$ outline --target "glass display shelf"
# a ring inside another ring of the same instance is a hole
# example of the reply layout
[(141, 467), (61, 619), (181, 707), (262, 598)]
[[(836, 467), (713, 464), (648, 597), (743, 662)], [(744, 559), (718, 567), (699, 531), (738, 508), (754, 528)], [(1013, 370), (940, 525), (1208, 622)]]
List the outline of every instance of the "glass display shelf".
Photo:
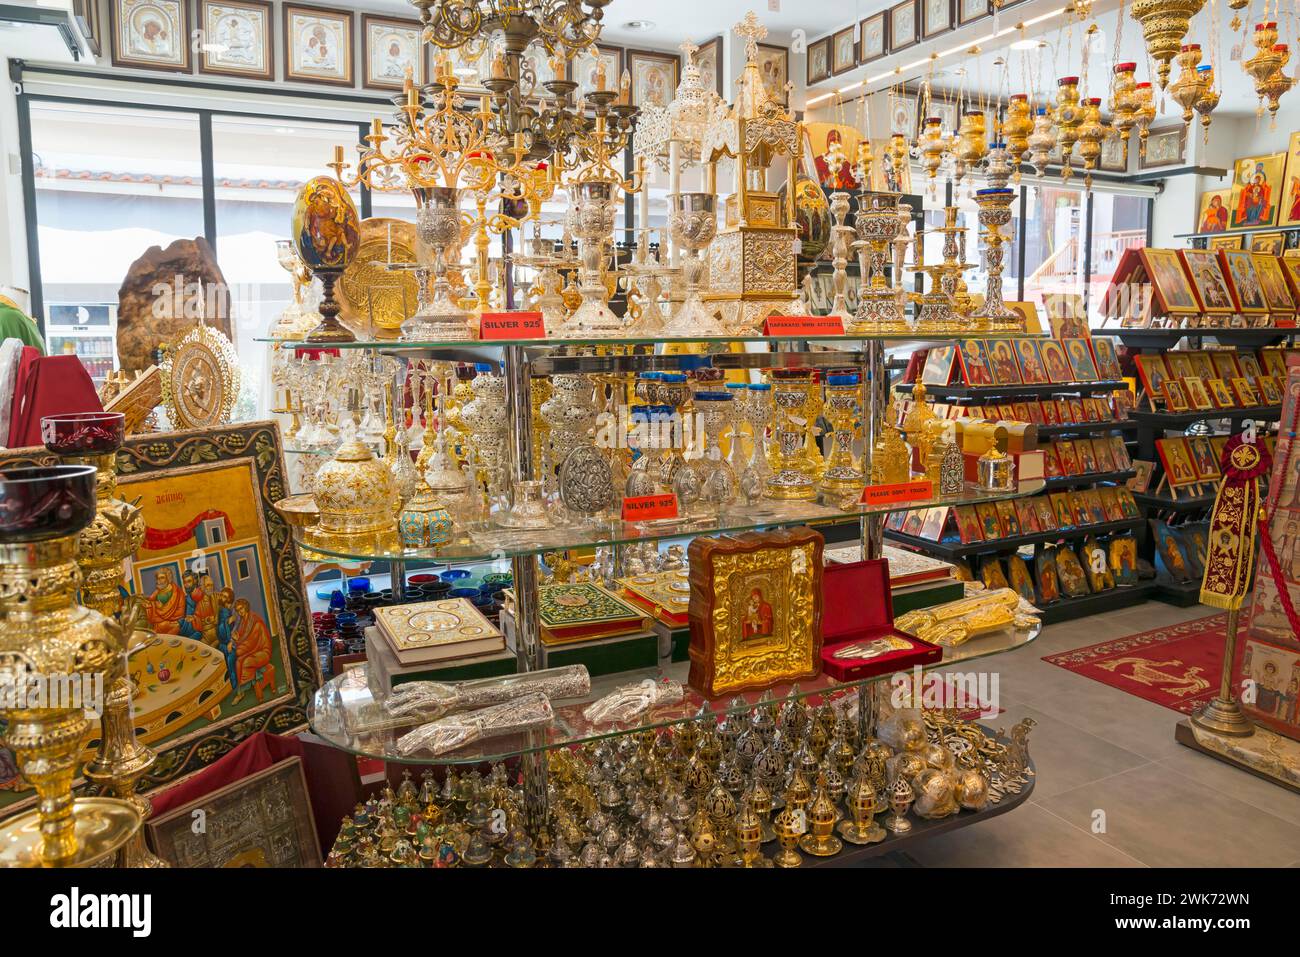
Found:
[[(307, 712), (311, 730), (333, 746), (356, 755), (405, 764), (469, 764), (500, 761), (514, 756), (667, 727), (695, 719), (705, 707), (717, 717), (750, 711), (764, 691), (738, 692), (711, 699), (686, 686), (690, 663), (683, 662), (592, 678), (590, 692), (584, 697), (552, 701), (554, 720), (550, 726), (537, 731), (497, 735), (436, 756), (422, 750), (403, 755), (397, 748), (397, 740), (428, 720), (423, 718), (393, 718), (384, 712), (368, 688), (365, 664), (332, 679), (317, 690)], [(582, 714), (587, 707), (624, 685), (667, 679), (681, 682), (686, 692), (680, 704), (657, 707), (627, 722), (592, 723)], [(1042, 631), (1040, 625), (1028, 630), (1007, 629), (977, 637), (955, 647), (944, 647), (944, 659), (923, 667), (927, 672), (1017, 649), (1034, 641)], [(852, 681), (840, 681), (823, 673), (813, 679), (776, 685), (769, 690), (776, 699), (796, 698), (829, 699), (890, 679), (893, 673)]]
[(757, 333), (731, 334), (720, 336), (675, 337), (650, 335), (607, 337), (430, 340), (360, 339), (348, 342), (314, 342), (258, 337), (254, 341), (278, 345), (291, 350), (367, 349), (395, 352), (480, 349), (516, 346), (546, 349), (570, 347), (648, 346), (666, 344), (728, 345), (732, 343), (809, 343), (850, 344), (874, 341), (885, 342), (911, 342), (952, 341), (970, 339), (1007, 339), (1025, 337), (1025, 332), (954, 330), (932, 330), (921, 328), (897, 331), (835, 335), (804, 334), (790, 335), (765, 335)]
[(656, 541), (667, 539), (738, 532), (790, 525), (835, 523), (912, 508), (969, 505), (1013, 499), (1043, 491), (1044, 483), (1038, 480), (1013, 491), (992, 492), (968, 485), (961, 495), (874, 506), (857, 503), (855, 494), (842, 504), (765, 499), (718, 514), (689, 514), (683, 518), (636, 523), (613, 519), (570, 524), (543, 529), (512, 529), (482, 524), (456, 529), (452, 540), (438, 547), (403, 548), (395, 531), (325, 541), (318, 538), (312, 528), (293, 528), (294, 536), (303, 558), (316, 561), (343, 560), (389, 560), (463, 563), (500, 560), (554, 551)]

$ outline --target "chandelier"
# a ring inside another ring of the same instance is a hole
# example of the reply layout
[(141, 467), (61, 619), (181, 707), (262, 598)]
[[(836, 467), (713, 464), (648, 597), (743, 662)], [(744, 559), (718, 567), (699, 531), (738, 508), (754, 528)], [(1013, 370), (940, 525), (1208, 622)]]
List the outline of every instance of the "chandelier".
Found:
[(578, 52), (596, 42), (600, 35), (604, 8), (611, 0), (410, 0), (418, 11), (425, 39), (444, 49), (456, 49), (470, 44), (482, 37), (503, 35), (507, 56), (513, 59), (516, 67), (527, 46), (535, 40), (540, 41), (551, 55), (570, 59)]

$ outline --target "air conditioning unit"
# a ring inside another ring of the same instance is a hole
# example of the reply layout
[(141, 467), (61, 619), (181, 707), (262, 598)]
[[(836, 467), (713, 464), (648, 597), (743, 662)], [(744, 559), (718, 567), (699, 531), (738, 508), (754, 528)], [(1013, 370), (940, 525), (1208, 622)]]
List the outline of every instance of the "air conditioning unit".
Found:
[(0, 56), (32, 62), (75, 63), (95, 60), (88, 34), (92, 27), (85, 14), (79, 16), (76, 8), (91, 9), (89, 4), (45, 0), (38, 3), (12, 4), (0, 3)]

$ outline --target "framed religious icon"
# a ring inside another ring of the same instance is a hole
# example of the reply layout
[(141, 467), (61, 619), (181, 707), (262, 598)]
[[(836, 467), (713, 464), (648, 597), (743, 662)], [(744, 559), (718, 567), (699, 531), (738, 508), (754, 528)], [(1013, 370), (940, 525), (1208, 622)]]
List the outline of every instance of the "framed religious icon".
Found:
[[(719, 36), (701, 44), (694, 55), (694, 61), (700, 71), (705, 88), (712, 89), (721, 97), (723, 90), (722, 74), (723, 52), (723, 38)], [(768, 91), (770, 96), (777, 95), (769, 86)], [(783, 89), (784, 80), (780, 85)]]
[(575, 96), (584, 96), (599, 89), (598, 76), (600, 68), (604, 69), (604, 88), (608, 90), (617, 90), (623, 70), (623, 51), (619, 48), (603, 46), (599, 44), (595, 46), (596, 54), (592, 55), (590, 47), (582, 50), (574, 56), (570, 62), (570, 79), (578, 84)]
[[(789, 92), (787, 88), (789, 80), (789, 50), (785, 47), (758, 43), (758, 63), (759, 71), (769, 96), (783, 105), (788, 105)], [(719, 59), (719, 77), (721, 77), (721, 53)]]
[(826, 37), (808, 44), (806, 59), (806, 81), (809, 86), (829, 78), (831, 63), (830, 57), (831, 37)]
[(1214, 409), (1214, 403), (1210, 395), (1204, 379), (1197, 376), (1184, 378), (1182, 383), (1190, 406), (1197, 411), (1208, 411)]
[(353, 12), (286, 3), (283, 7), (284, 76), (286, 80), (347, 86), (353, 86)]
[(1123, 376), (1115, 345), (1115, 340), (1107, 337), (1098, 337), (1091, 340), (1097, 371), (1100, 378), (1104, 380), (1120, 380)]
[[(628, 68), (631, 75), (631, 103), (641, 109), (648, 106), (666, 107), (674, 98), (679, 79), (680, 59), (677, 55), (650, 51), (627, 50)], [(617, 76), (611, 88), (616, 89), (618, 80)]]
[(1300, 131), (1291, 133), (1287, 153), (1284, 188), (1281, 193), (1279, 224), (1285, 226), (1300, 226)]
[(1255, 233), (1248, 236), (1249, 252), (1258, 253), (1276, 257), (1281, 256), (1285, 246), (1285, 235), (1281, 230), (1275, 231)]
[(1279, 218), (1280, 195), (1287, 153), (1278, 153), (1242, 158), (1235, 161), (1229, 212), (1229, 228), (1271, 227), (1277, 225)]
[[(529, 97), (536, 97), (548, 95), (544, 84), (560, 77), (554, 69), (551, 55), (543, 43), (535, 40), (525, 48), (520, 63), (521, 87)], [(490, 56), (488, 70), (490, 75)]]
[(1300, 258), (1288, 257), (1283, 257), (1280, 261), (1281, 268), (1294, 302), (1300, 307)]
[(1037, 341), (1031, 338), (1014, 339), (1014, 347), (1023, 383), (1031, 385), (1047, 384), (1049, 380), (1039, 352)]
[(421, 23), (415, 21), (363, 13), (361, 21), (363, 58), (362, 85), (368, 89), (389, 90), (403, 90), (408, 72), (417, 89), (425, 85), (425, 65), (421, 40)]
[(1126, 172), (1128, 168), (1128, 142), (1117, 135), (1104, 138), (1101, 144), (1101, 152), (1098, 163), (1099, 169), (1109, 172)]
[[(117, 456), (120, 499), (138, 503), (145, 525), (144, 542), (131, 562), (125, 583), (139, 628), (152, 634), (131, 649), (130, 674), (134, 688), (133, 713), (138, 740), (158, 752), (157, 763), (141, 781), (141, 792), (182, 780), (216, 760), (246, 738), (262, 730), (285, 734), (307, 727), (306, 709), (320, 680), (305, 591), (291, 531), (272, 504), (288, 494), (288, 481), (278, 425), (265, 421), (195, 431), (150, 433), (128, 438)], [(0, 452), (0, 468), (55, 463), (43, 447)], [(0, 814), (13, 804), (34, 799), (34, 792), (0, 789)]]
[(201, 73), (264, 80), (275, 80), (272, 33), (273, 12), (271, 3), (260, 0), (199, 0), (199, 21), (207, 41), (199, 47), (198, 68)]
[(1144, 248), (1139, 249), (1140, 258), (1154, 288), (1156, 303), (1159, 312), (1168, 315), (1197, 315), (1200, 311), (1200, 306), (1190, 281), (1175, 250)]
[(1222, 270), (1229, 280), (1234, 299), (1235, 313), (1264, 315), (1269, 311), (1252, 254), (1247, 251), (1239, 250), (1221, 250), (1217, 252)]
[(1190, 407), (1186, 394), (1180, 382), (1172, 378), (1165, 381), (1164, 390), (1167, 410), (1174, 413), (1181, 413), (1189, 411)]
[(1139, 154), (1139, 169), (1144, 170), (1180, 165), (1185, 162), (1186, 126), (1181, 123), (1177, 126), (1156, 130), (1151, 130), (1148, 137), (1145, 153)]
[(1178, 255), (1191, 278), (1201, 311), (1210, 314), (1231, 314), (1235, 312), (1234, 302), (1228, 285), (1224, 278), (1219, 260), (1213, 251), (1194, 249), (1178, 249)]
[(1197, 475), (1185, 437), (1180, 436), (1175, 438), (1156, 439), (1156, 449), (1164, 469), (1168, 484), (1176, 488), (1197, 483)]
[(965, 25), (988, 16), (992, 10), (990, 0), (957, 0), (957, 17), (960, 25)]
[(916, 44), (919, 39), (917, 15), (917, 0), (906, 0), (889, 8), (889, 35), (888, 40), (890, 53), (896, 52)]
[(1221, 236), (1211, 236), (1207, 238), (1207, 244), (1206, 248), (1210, 251), (1216, 251), (1221, 249), (1238, 250), (1242, 248), (1242, 242), (1245, 237), (1241, 235), (1223, 235)]
[[(244, 777), (149, 820), (146, 825), (154, 852), (175, 867), (198, 868), (314, 868), (323, 865), (301, 758), (291, 757)], [(201, 812), (205, 827), (194, 828), (197, 812)]]
[(859, 25), (860, 39), (859, 50), (860, 62), (865, 64), (886, 56), (886, 12), (882, 11), (861, 20)]
[(916, 96), (904, 94), (891, 94), (889, 101), (889, 118), (891, 134), (902, 134), (909, 137), (914, 135), (918, 121), (918, 104)]
[(110, 23), (112, 42), (112, 64), (117, 66), (186, 73), (191, 71), (189, 24), (189, 5), (187, 0), (110, 0)]
[(835, 75), (849, 71), (857, 65), (858, 58), (854, 26), (849, 26), (833, 34), (831, 38), (831, 73)]
[(1164, 357), (1157, 353), (1135, 355), (1135, 363), (1139, 378), (1146, 394), (1154, 403), (1158, 400), (1163, 400), (1165, 382), (1169, 377), (1169, 373), (1164, 361)]
[(1099, 377), (1087, 339), (1068, 339), (1061, 342), (1062, 346), (1065, 350), (1069, 361), (1074, 381), (1083, 382), (1095, 382)]
[(1231, 188), (1202, 191), (1194, 232), (1208, 234), (1224, 232), (1228, 227), (1228, 210), (1231, 193)]
[(1200, 480), (1217, 482), (1222, 476), (1219, 465), (1218, 458), (1215, 454), (1209, 437), (1203, 436), (1191, 436), (1186, 439), (1188, 447), (1194, 467)]
[(1291, 313), (1296, 311), (1297, 304), (1293, 299), (1282, 266), (1282, 260), (1274, 255), (1257, 253), (1252, 254), (1263, 297), (1270, 313)]
[(1056, 384), (1068, 383), (1074, 381), (1072, 373), (1062, 345), (1059, 340), (1045, 339), (1039, 343), (1039, 350), (1049, 381)]
[(823, 536), (807, 527), (732, 536), (696, 537), (689, 546), (690, 589), (690, 686), (709, 698), (815, 677), (821, 671)]
[(922, 37), (926, 39), (936, 36), (953, 28), (953, 0), (921, 0), (922, 24)]

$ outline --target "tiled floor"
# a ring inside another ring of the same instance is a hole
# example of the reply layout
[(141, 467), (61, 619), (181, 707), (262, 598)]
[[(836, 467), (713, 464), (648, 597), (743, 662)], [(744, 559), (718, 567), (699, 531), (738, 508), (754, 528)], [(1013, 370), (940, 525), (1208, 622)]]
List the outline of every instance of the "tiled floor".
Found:
[(915, 844), (907, 854), (922, 866), (1180, 866), (1209, 867), (1300, 866), (1300, 796), (1189, 749), (1173, 740), (1177, 713), (1042, 661), (1041, 657), (1208, 615), (1208, 608), (1180, 609), (1154, 603), (1048, 627), (1037, 641), (1021, 649), (975, 664), (999, 671), (1001, 715), (989, 723), (1007, 728), (1027, 715), (1037, 721), (1028, 739), (1038, 773), (1031, 800), (1005, 815)]

